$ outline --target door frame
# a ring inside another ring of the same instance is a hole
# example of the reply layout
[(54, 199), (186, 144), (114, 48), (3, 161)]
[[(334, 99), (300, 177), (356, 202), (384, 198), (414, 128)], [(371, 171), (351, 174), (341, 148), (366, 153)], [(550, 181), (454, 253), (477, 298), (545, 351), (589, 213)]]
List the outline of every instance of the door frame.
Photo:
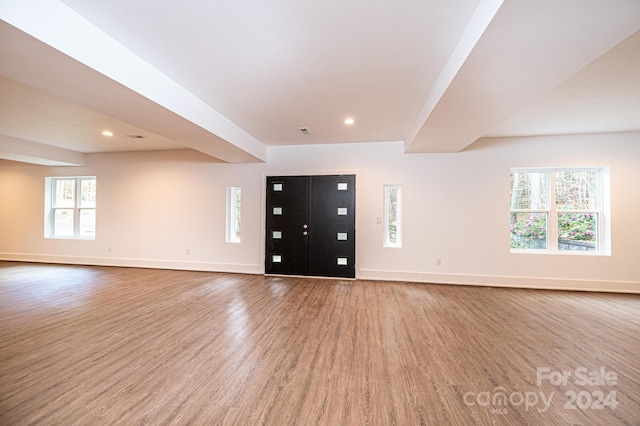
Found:
[[(281, 170), (271, 170), (268, 172), (263, 172), (261, 179), (261, 205), (260, 209), (261, 213), (260, 260), (260, 274), (265, 276), (266, 272), (264, 259), (266, 254), (266, 199), (267, 177), (290, 176), (312, 176), (335, 175), (355, 175), (356, 183), (355, 203), (356, 207), (355, 227), (356, 231), (355, 252), (355, 279), (359, 279), (360, 275), (360, 252), (358, 242), (357, 231), (359, 227), (361, 214), (358, 208), (360, 197), (360, 191), (358, 191), (358, 186), (360, 178), (359, 174), (359, 170), (339, 170), (305, 171), (297, 170), (293, 171)], [(348, 280), (352, 278), (321, 277), (303, 276), (307, 278), (320, 278), (327, 279)]]

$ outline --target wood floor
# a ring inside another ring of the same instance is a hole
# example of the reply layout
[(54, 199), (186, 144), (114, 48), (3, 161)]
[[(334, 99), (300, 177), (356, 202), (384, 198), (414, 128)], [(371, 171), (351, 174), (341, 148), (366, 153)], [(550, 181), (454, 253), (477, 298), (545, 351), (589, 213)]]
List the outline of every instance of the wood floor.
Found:
[[(0, 262), (0, 425), (93, 425), (114, 424), (237, 425), (252, 424), (283, 425), (459, 425), (576, 424), (593, 425), (640, 424), (640, 296), (382, 282), (323, 280), (193, 272), (32, 264)], [(566, 384), (551, 383), (564, 371), (571, 372)], [(591, 384), (580, 383), (584, 372)]]

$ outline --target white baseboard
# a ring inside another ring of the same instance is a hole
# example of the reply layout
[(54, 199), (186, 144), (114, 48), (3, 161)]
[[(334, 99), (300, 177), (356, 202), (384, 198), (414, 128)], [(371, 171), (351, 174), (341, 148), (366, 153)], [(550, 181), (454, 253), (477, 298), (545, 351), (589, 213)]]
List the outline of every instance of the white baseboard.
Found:
[[(441, 274), (418, 272), (395, 271), (368, 269), (360, 269), (357, 273), (357, 279), (381, 281), (402, 281), (423, 283), (465, 285), (518, 288), (606, 292), (640, 294), (640, 282), (626, 281), (613, 281), (531, 277), (459, 274)], [(0, 253), (0, 260), (11, 261), (102, 266), (151, 268), (212, 272), (218, 272), (252, 274), (263, 274), (262, 265), (256, 264), (239, 264), (193, 261), (125, 258), (116, 258), (16, 253)]]
[(261, 265), (247, 264), (239, 264), (193, 261), (148, 259), (130, 258), (122, 258), (77, 256), (55, 255), (12, 253), (0, 253), (0, 260), (11, 261), (46, 263), (100, 266), (131, 267), (182, 270), (194, 271), (257, 274), (261, 274)]
[(484, 286), (497, 287), (561, 290), (626, 293), (640, 294), (640, 282), (626, 281), (583, 280), (579, 279), (531, 277), (452, 274), (441, 274), (416, 272), (391, 271), (368, 269), (360, 269), (357, 279), (418, 282), (423, 283)]

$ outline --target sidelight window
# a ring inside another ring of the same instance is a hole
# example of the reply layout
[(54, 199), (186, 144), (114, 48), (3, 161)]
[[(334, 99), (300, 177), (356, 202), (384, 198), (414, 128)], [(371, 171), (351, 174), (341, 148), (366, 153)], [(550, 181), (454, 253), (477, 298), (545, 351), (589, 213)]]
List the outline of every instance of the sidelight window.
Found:
[(226, 214), (226, 242), (231, 243), (240, 243), (241, 241), (240, 233), (241, 225), (241, 187), (227, 187)]
[(383, 247), (399, 248), (402, 247), (402, 200), (401, 185), (384, 185), (384, 232)]

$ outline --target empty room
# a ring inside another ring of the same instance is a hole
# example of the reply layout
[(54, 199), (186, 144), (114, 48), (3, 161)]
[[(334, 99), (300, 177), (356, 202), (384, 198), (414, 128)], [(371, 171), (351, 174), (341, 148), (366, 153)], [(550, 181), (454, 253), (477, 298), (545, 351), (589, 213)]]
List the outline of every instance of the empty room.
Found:
[(640, 423), (640, 225), (640, 2), (633, 0), (437, 0), (181, 2), (48, 0), (5, 0), (0, 3), (0, 419), (1, 425), (495, 425), (636, 425)]

